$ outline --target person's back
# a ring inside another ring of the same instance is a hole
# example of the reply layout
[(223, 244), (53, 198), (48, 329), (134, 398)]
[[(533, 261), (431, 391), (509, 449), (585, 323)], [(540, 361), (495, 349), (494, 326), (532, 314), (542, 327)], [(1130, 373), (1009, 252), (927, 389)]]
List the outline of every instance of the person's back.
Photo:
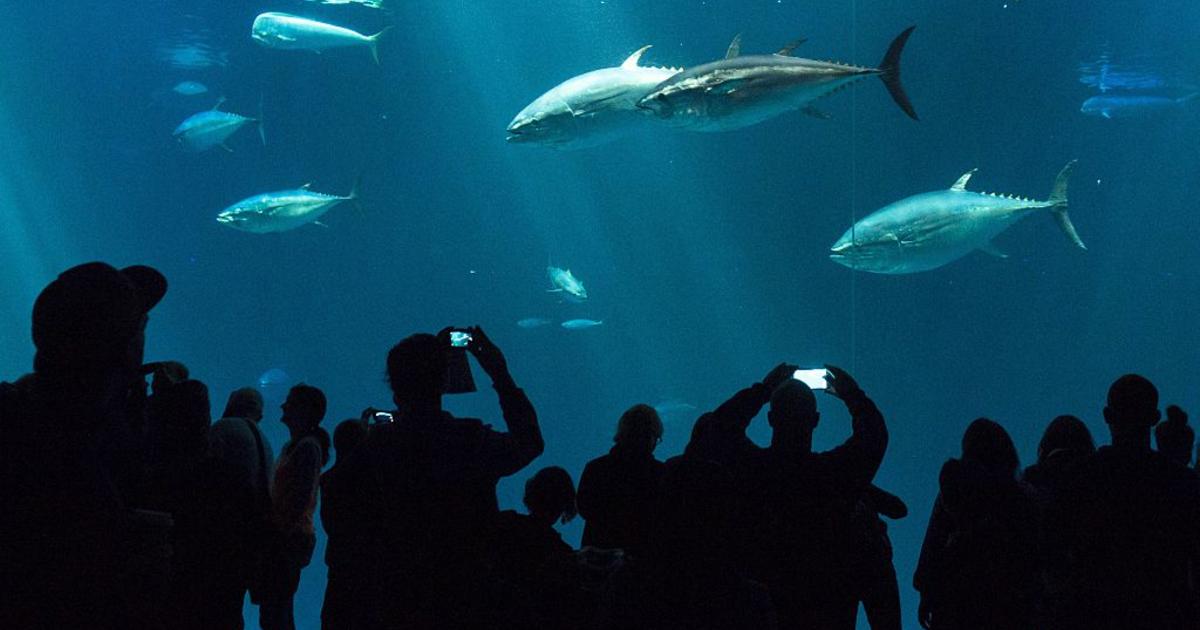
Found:
[(1064, 483), (1048, 518), (1049, 549), (1059, 550), (1050, 574), (1062, 595), (1055, 619), (1062, 628), (1193, 628), (1196, 615), (1188, 588), (1200, 533), (1200, 489), (1193, 471), (1150, 450), (1150, 428), (1159, 418), (1157, 389), (1141, 376), (1131, 375), (1118, 379), (1110, 390), (1104, 416), (1113, 434), (1113, 444), (1102, 448), (1075, 468), (1070, 479)]
[(580, 479), (578, 500), (580, 513), (586, 521), (581, 545), (609, 549), (623, 549), (636, 555), (646, 544), (653, 504), (664, 469), (663, 463), (653, 457), (653, 451), (662, 435), (662, 424), (653, 408), (638, 404), (623, 414), (610, 453), (588, 462)]
[(371, 591), (369, 535), (363, 528), (366, 520), (355, 500), (360, 497), (352, 488), (346, 487), (343, 478), (343, 471), (366, 436), (368, 430), (364, 420), (348, 419), (339, 424), (334, 433), (333, 444), (337, 459), (334, 465), (321, 476), (320, 485), (321, 502), (320, 511), (321, 521), (327, 535), (325, 562), (328, 568), (328, 579), (321, 614), (321, 622), (323, 630), (335, 630), (358, 627)]
[(480, 609), (482, 594), (488, 587), (481, 563), (491, 524), (499, 511), (495, 492), (497, 481), (520, 470), (542, 452), (543, 444), (534, 408), (509, 375), (504, 357), (479, 328), (472, 328), (469, 349), (493, 380), (508, 431), (500, 432), (475, 419), (459, 419), (441, 410), (441, 398), (446, 378), (449, 342), (445, 335), (414, 335), (397, 344), (388, 355), (388, 370), (397, 408), (393, 422), (373, 427), (345, 474), (345, 484), (357, 493), (372, 539), (376, 577), (386, 593), (379, 603), (383, 623), (389, 626), (435, 624), (450, 628), (474, 623), (489, 611)]

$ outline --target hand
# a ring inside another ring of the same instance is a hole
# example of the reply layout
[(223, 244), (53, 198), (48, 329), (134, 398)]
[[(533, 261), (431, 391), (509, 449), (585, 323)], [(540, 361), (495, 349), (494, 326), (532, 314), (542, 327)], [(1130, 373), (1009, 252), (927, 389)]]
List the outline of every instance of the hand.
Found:
[(826, 364), (827, 371), (826, 380), (828, 384), (826, 392), (840, 399), (844, 400), (849, 396), (862, 390), (850, 374), (838, 367)]
[(1188, 421), (1188, 414), (1183, 409), (1176, 405), (1169, 405), (1166, 410), (1166, 421), (1173, 424), (1186, 425)]
[(918, 612), (918, 620), (921, 627), (928, 630), (932, 627), (933, 619), (932, 611), (930, 609), (928, 602), (922, 597), (919, 603)]
[(798, 369), (798, 366), (785, 363), (781, 363), (775, 367), (762, 379), (762, 383), (772, 392), (781, 385), (793, 376), (794, 372)]
[(499, 376), (506, 375), (508, 371), (506, 359), (500, 349), (496, 346), (479, 326), (471, 326), (467, 330), (471, 336), (471, 340), (468, 344), (467, 348), (476, 359), (487, 374), (494, 380)]

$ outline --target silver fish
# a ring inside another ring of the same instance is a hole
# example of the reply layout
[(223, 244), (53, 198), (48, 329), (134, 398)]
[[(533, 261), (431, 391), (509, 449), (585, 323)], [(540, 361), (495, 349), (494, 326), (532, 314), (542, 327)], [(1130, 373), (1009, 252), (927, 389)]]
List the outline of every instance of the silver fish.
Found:
[(364, 46), (369, 48), (374, 59), (378, 63), (378, 40), (389, 28), (373, 35), (367, 36), (350, 29), (290, 14), (277, 12), (268, 12), (257, 15), (252, 26), (252, 38), (265, 47), (286, 50), (308, 50), (318, 52), (329, 49), (345, 47)]
[(356, 199), (358, 186), (357, 182), (348, 196), (336, 196), (310, 191), (307, 185), (297, 189), (259, 194), (235, 203), (217, 215), (217, 222), (238, 230), (259, 234), (288, 231), (316, 221), (328, 211), (343, 202)]
[(546, 318), (536, 317), (526, 318), (516, 321), (516, 325), (521, 328), (528, 329), (541, 327), (552, 323), (552, 320)]
[(573, 319), (562, 322), (561, 326), (566, 329), (571, 330), (585, 329), (602, 325), (604, 321), (600, 321), (588, 319)]
[(812, 103), (868, 76), (879, 76), (896, 104), (915, 121), (918, 117), (900, 82), (900, 54), (914, 27), (909, 27), (893, 40), (878, 68), (864, 67), (792, 57), (791, 52), (802, 40), (789, 44), (775, 54), (740, 56), (740, 39), (735, 39), (730, 46), (725, 59), (696, 67), (677, 74), (663, 82), (639, 101), (638, 106), (653, 112), (666, 123), (689, 130), (712, 132), (739, 129), (762, 122), (786, 112), (797, 110), (819, 118), (829, 117), (813, 107)]
[(204, 84), (194, 81), (184, 81), (175, 85), (172, 89), (175, 93), (186, 96), (198, 95), (208, 92), (208, 88)]
[(231, 151), (224, 142), (247, 123), (254, 122), (258, 124), (260, 138), (265, 146), (266, 141), (260, 114), (259, 118), (252, 118), (233, 113), (221, 111), (220, 107), (225, 99), (221, 97), (213, 109), (195, 114), (187, 118), (173, 131), (173, 135), (187, 151), (200, 152), (219, 146)]
[(575, 277), (569, 269), (564, 269), (552, 266), (547, 266), (547, 275), (553, 287), (547, 292), (561, 293), (566, 300), (579, 303), (587, 299), (588, 293), (582, 282)]
[(1120, 118), (1147, 117), (1182, 108), (1189, 102), (1200, 96), (1199, 92), (1176, 98), (1158, 95), (1118, 94), (1099, 95), (1088, 98), (1083, 102), (1080, 112), (1088, 115), (1099, 116), (1107, 119)]
[(641, 56), (651, 46), (646, 46), (631, 54), (620, 66), (594, 70), (567, 80), (541, 95), (517, 114), (507, 128), (507, 142), (537, 144), (562, 149), (584, 148), (603, 144), (626, 134), (646, 119), (645, 111), (637, 107), (638, 101), (657, 85), (681, 70), (676, 68), (646, 67), (638, 65)]
[(918, 194), (890, 204), (857, 222), (831, 248), (830, 258), (842, 265), (858, 270), (886, 274), (905, 274), (935, 269), (977, 250), (1001, 257), (1006, 257), (990, 242), (993, 238), (1024, 217), (1041, 210), (1051, 211), (1060, 228), (1077, 248), (1086, 249), (1068, 216), (1067, 183), (1075, 162), (1071, 161), (1059, 172), (1048, 200), (1041, 201), (1005, 195), (967, 191), (965, 187), (975, 170), (963, 174), (950, 189)]

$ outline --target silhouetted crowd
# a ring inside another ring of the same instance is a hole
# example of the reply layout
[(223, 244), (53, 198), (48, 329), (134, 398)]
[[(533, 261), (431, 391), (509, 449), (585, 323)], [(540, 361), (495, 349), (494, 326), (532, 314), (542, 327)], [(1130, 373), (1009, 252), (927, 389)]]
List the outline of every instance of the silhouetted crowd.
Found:
[[(904, 501), (872, 483), (889, 444), (884, 416), (849, 373), (829, 365), (825, 390), (847, 406), (851, 436), (831, 451), (813, 452), (812, 436), (820, 418), (814, 393), (784, 363), (696, 420), (685, 452), (663, 462), (654, 456), (664, 428), (654, 408), (635, 404), (619, 418), (611, 450), (588, 463), (576, 485), (563, 467), (543, 467), (525, 483), (525, 513), (499, 510), (495, 485), (527, 467), (545, 448), (534, 406), (509, 372), (504, 355), (480, 328), (465, 329), (466, 346), (452, 346), (450, 332), (411, 335), (392, 347), (385, 360), (395, 409), (371, 410), (337, 425), (332, 438), (322, 427), (327, 398), (316, 386), (295, 385), (280, 409), (291, 438), (277, 454), (262, 434), (263, 398), (253, 387), (233, 391), (219, 419), (212, 420), (208, 388), (178, 362), (143, 364), (147, 315), (166, 293), (166, 279), (152, 268), (88, 263), (63, 273), (40, 293), (33, 308), (34, 371), (0, 388), (0, 628), (240, 628), (247, 592), (266, 630), (294, 628), (293, 598), (314, 550), (316, 509), (328, 536), (321, 628), (852, 629), (861, 604), (872, 628), (897, 630), (903, 622), (886, 521), (907, 516)], [(1171, 406), (1160, 423), (1159, 393), (1145, 377), (1126, 374), (1112, 383), (1103, 412), (1112, 443), (1097, 449), (1085, 424), (1074, 416), (1058, 416), (1046, 428), (1035, 464), (1021, 471), (1016, 448), (1003, 426), (981, 417), (963, 435), (961, 456), (945, 462), (913, 582), (920, 594), (919, 623), (929, 629), (1200, 629), (1200, 480), (1190, 466), (1194, 435), (1181, 408)], [(466, 356), (473, 356), (498, 396), (503, 429), (443, 411), (442, 395), (471, 382)], [(765, 406), (773, 437), (765, 449), (747, 438), (746, 428)], [(566, 544), (554, 527), (579, 515), (585, 520), (581, 550)]]

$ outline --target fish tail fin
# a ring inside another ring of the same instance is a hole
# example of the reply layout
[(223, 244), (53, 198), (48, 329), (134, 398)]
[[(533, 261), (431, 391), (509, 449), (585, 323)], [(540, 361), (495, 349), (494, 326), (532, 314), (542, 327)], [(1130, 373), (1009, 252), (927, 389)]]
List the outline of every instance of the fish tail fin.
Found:
[(1068, 179), (1077, 160), (1072, 160), (1063, 167), (1056, 178), (1048, 201), (1052, 212), (1056, 221), (1063, 232), (1073, 244), (1082, 249), (1086, 250), (1087, 248), (1080, 238), (1068, 215)]
[(351, 201), (358, 212), (363, 213), (363, 207), (360, 200), (360, 193), (362, 177), (361, 171), (356, 177), (351, 189), (346, 198), (346, 200)]
[(387, 26), (375, 34), (367, 37), (370, 44), (371, 53), (376, 64), (380, 64), (380, 61), (378, 49), (378, 42), (382, 36), (393, 28), (393, 26)]
[(915, 26), (910, 26), (897, 36), (890, 45), (879, 67), (879, 75), (889, 93), (898, 106), (911, 118), (915, 120), (919, 119), (901, 83), (900, 58), (904, 47)]

